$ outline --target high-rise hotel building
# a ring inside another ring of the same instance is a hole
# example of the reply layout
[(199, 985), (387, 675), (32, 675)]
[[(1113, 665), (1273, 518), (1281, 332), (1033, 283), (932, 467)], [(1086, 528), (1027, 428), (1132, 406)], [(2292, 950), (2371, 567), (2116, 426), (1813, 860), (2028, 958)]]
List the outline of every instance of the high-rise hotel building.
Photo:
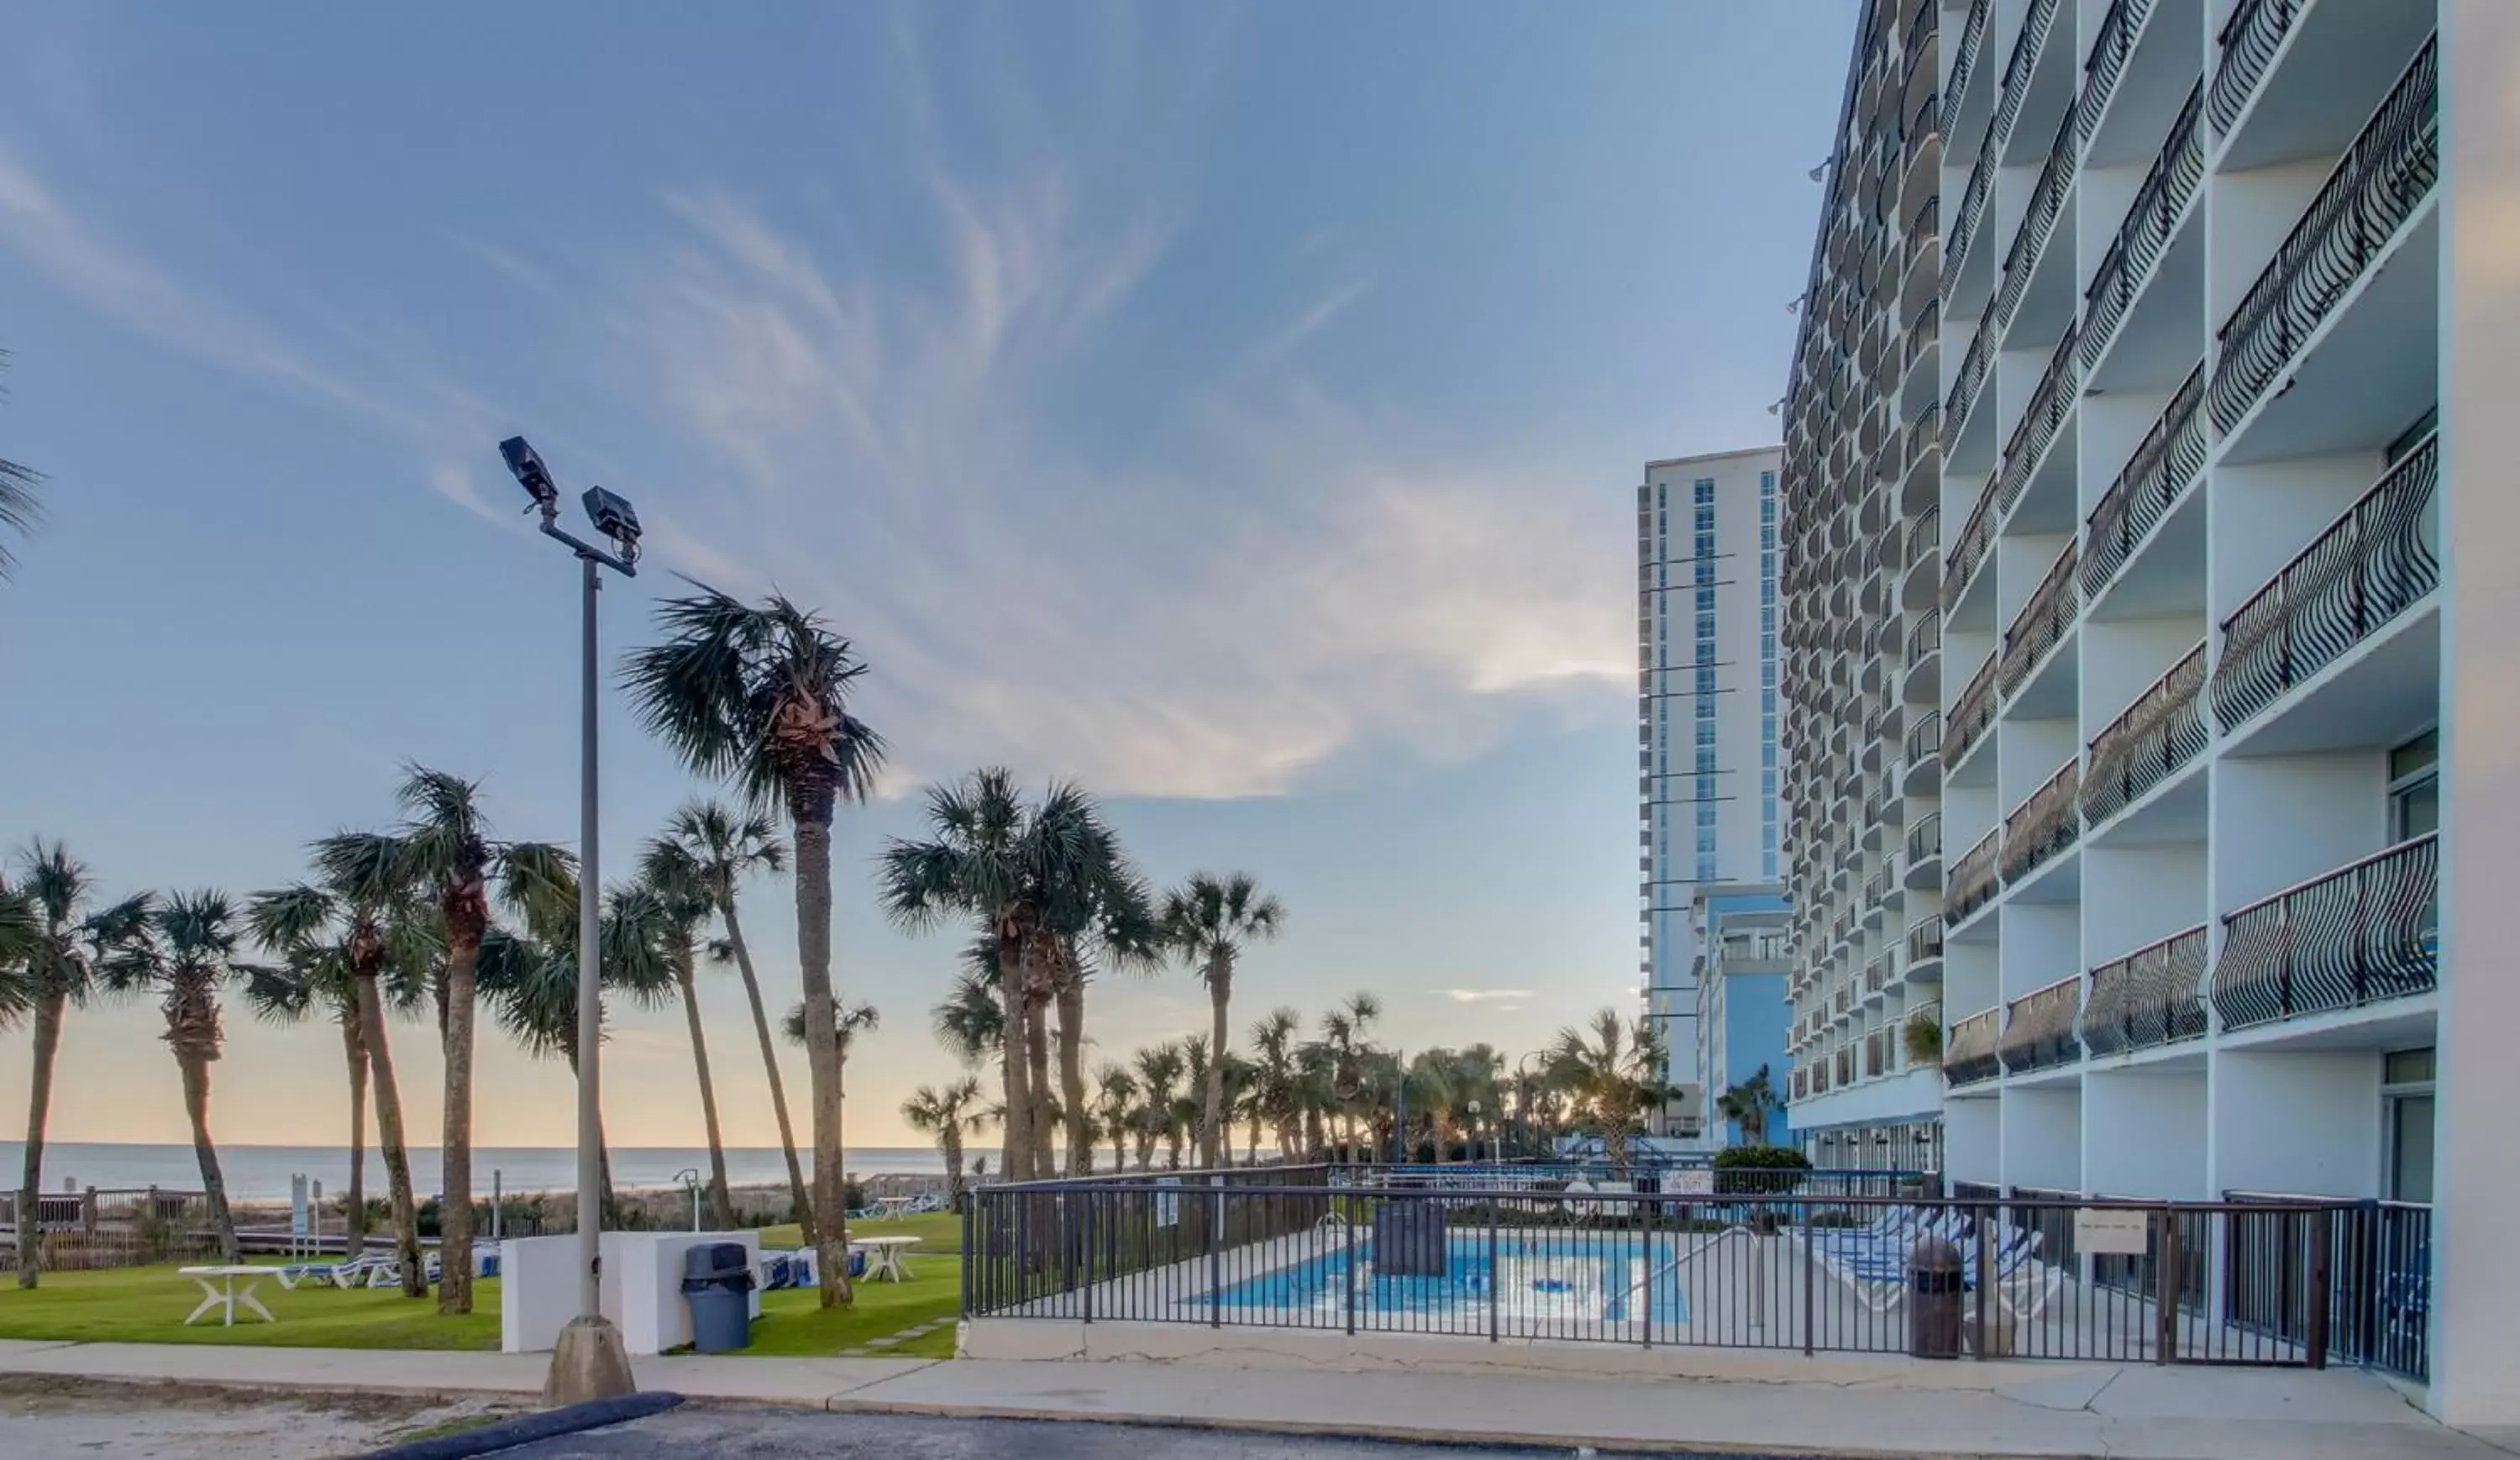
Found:
[(2507, 1129), (2520, 1101), (2520, 942), (2496, 906), (2520, 901), (2520, 169), (2513, 166), (2520, 8), (2498, 0), (1881, 0), (1862, 8), (1784, 412), (1782, 651), (1787, 877), (1793, 901), (1791, 1125), (1821, 1164), (1931, 1167), (1957, 1192), (2272, 1201), (2304, 1195), (2370, 1201), (2408, 1272), (2410, 1343), (2389, 1359), (2452, 1421), (2520, 1424), (2520, 1166)]

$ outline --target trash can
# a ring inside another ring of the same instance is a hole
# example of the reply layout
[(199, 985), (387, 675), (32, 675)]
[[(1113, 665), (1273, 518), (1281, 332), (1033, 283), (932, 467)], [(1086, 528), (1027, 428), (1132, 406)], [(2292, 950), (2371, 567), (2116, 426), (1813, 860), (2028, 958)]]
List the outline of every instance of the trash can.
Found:
[(1914, 1357), (1957, 1359), (1960, 1353), (1963, 1277), (1958, 1251), (1947, 1241), (1929, 1237), (1915, 1245), (1908, 1259), (1910, 1353)]
[(699, 1244), (686, 1251), (681, 1290), (689, 1307), (694, 1349), (710, 1354), (748, 1347), (749, 1295), (755, 1284), (744, 1244), (732, 1242)]

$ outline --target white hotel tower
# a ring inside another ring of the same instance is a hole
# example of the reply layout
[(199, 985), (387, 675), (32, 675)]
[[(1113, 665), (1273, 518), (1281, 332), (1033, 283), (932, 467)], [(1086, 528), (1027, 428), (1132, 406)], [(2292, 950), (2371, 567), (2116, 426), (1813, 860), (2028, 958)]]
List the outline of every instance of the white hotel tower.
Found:
[(2520, 4), (2482, 0), (1879, 0), (1860, 19), (1788, 393), (1782, 509), (1787, 875), (1794, 901), (1791, 1124), (1822, 1165), (1930, 1165), (1959, 1191), (2272, 1201), (2301, 1195), (2367, 1200), (2403, 1237), (2410, 1345), (2385, 1359), (2452, 1423), (2520, 1423)]

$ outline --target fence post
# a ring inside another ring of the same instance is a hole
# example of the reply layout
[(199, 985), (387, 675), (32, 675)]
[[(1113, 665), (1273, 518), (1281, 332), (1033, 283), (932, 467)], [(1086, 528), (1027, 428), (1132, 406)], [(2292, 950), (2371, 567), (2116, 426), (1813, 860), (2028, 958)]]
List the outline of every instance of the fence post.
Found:
[(2155, 1290), (2156, 1318), (2155, 1364), (2166, 1365), (2176, 1361), (2177, 1349), (2181, 1256), (2179, 1245), (2179, 1211), (2175, 1207), (2156, 1209), (2155, 1218), (2157, 1223)]
[(962, 1215), (961, 1317), (968, 1319), (973, 1315), (973, 1276), (980, 1255), (975, 1241), (976, 1222), (975, 1217), (982, 1195), (978, 1190), (968, 1193)]
[[(1358, 1298), (1357, 1277), (1357, 1257), (1354, 1219), (1352, 1215), (1344, 1218), (1339, 1226), (1343, 1235), (1346, 1295), (1345, 1309), (1345, 1332), (1352, 1337), (1357, 1331), (1356, 1321)], [(1351, 1207), (1351, 1211), (1362, 1209)]]
[(1083, 1208), (1083, 1268), (1081, 1305), (1083, 1322), (1090, 1325), (1094, 1320), (1095, 1260), (1097, 1253), (1096, 1220), (1100, 1190), (1089, 1189), (1077, 1193)]
[(1208, 1256), (1210, 1327), (1221, 1327), (1222, 1260), (1226, 1225), (1225, 1218), (1225, 1190), (1222, 1177), (1212, 1174), (1209, 1178)]
[(1803, 1353), (1810, 1357), (1815, 1351), (1816, 1250), (1812, 1219), (1813, 1209), (1807, 1199), (1802, 1205), (1802, 1245), (1805, 1256), (1803, 1282)]
[[(2000, 1239), (1991, 1230), (1986, 1209), (1980, 1207), (1976, 1215), (1976, 1290), (1973, 1310), (1973, 1339), (1974, 1356), (1983, 1361), (1987, 1356), (1987, 1303), (1992, 1281), (1993, 1245)], [(2002, 1209), (2000, 1206), (1994, 1209), (2000, 1214)]]
[(2331, 1236), (2338, 1209), (2329, 1208), (2316, 1213), (2312, 1222), (2306, 1344), (2308, 1366), (2315, 1370), (2325, 1369), (2327, 1361), (2331, 1293)]
[(1489, 1318), (1489, 1337), (1492, 1344), (1500, 1341), (1500, 1288), (1497, 1200), (1493, 1195), (1488, 1201), (1487, 1276)]

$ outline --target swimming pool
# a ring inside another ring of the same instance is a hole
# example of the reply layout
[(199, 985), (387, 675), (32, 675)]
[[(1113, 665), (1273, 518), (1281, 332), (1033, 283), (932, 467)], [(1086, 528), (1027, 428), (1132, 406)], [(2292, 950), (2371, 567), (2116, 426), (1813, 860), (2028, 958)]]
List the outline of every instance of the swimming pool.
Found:
[(1449, 1233), (1443, 1275), (1386, 1274), (1375, 1269), (1372, 1239), (1360, 1233), (1353, 1245), (1357, 1269), (1351, 1281), (1348, 1250), (1333, 1251), (1224, 1288), (1214, 1301), (1231, 1310), (1264, 1309), (1302, 1322), (1343, 1322), (1352, 1292), (1361, 1323), (1377, 1314), (1419, 1320), (1430, 1330), (1483, 1331), (1490, 1313), (1519, 1330), (1648, 1320), (1655, 1328), (1687, 1322), (1688, 1309), (1677, 1260), (1686, 1239), (1676, 1234), (1502, 1232), (1496, 1235), (1493, 1264), (1486, 1231)]

